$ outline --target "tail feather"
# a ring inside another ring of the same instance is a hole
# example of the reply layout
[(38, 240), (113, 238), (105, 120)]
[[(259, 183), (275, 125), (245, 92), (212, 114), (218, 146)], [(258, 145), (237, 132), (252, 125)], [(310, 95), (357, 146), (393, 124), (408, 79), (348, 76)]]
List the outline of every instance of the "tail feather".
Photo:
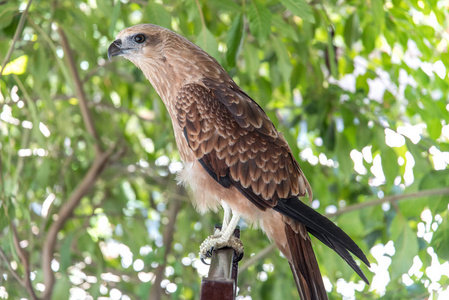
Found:
[(327, 246), (332, 249), (345, 260), (352, 269), (361, 277), (363, 281), (369, 284), (369, 281), (366, 277), (363, 272), (354, 260), (350, 253), (349, 254), (348, 250), (341, 246), (340, 244), (336, 244), (332, 242), (332, 241), (322, 234), (318, 232), (316, 232), (310, 229), (308, 229), (308, 233), (309, 232), (313, 235), (319, 240)]
[(297, 198), (292, 198), (290, 199), (280, 199), (274, 209), (280, 213), (293, 219), (302, 224), (304, 224), (308, 231), (326, 245), (332, 249), (344, 259), (364, 281), (369, 285), (369, 282), (348, 251), (352, 252), (357, 257), (361, 260), (368, 266), (370, 266), (369, 262), (363, 252), (351, 238), (341, 229), (328, 219), (320, 214)]
[(298, 234), (291, 228), (289, 224), (285, 223), (285, 231), (291, 256), (290, 266), (293, 274), (300, 298), (304, 300), (327, 300), (327, 295), (317, 261), (310, 240), (307, 235), (306, 229), (302, 224), (300, 230), (304, 231), (305, 235)]

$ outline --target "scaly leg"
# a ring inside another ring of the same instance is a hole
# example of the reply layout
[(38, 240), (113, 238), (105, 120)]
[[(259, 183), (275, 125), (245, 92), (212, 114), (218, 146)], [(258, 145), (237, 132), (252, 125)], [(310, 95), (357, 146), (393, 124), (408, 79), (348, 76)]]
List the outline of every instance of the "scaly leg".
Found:
[(232, 213), (231, 208), (223, 201), (222, 200), (221, 204), (223, 208), (224, 213), (224, 217), (223, 219), (221, 231), (225, 230), (230, 222), (231, 221)]
[[(218, 249), (226, 247), (230, 247), (234, 249), (240, 258), (243, 254), (243, 246), (240, 240), (233, 236), (234, 231), (240, 219), (240, 215), (236, 213), (232, 214), (231, 210), (227, 212), (225, 207), (225, 219), (223, 223), (222, 230), (220, 231), (217, 230), (214, 234), (206, 238), (206, 239), (200, 246), (200, 251), (199, 255), (202, 260), (206, 258), (211, 256), (213, 249)], [(231, 214), (233, 215), (229, 220)]]

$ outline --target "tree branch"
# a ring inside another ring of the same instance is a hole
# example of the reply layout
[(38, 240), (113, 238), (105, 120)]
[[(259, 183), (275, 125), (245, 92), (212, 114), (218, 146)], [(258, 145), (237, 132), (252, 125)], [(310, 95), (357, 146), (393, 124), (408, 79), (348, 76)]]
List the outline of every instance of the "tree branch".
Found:
[(196, 5), (199, 13), (202, 26), (203, 30), (203, 45), (206, 45), (206, 25), (204, 16), (202, 11), (201, 6), (199, 2), (199, 0), (195, 0)]
[(81, 112), (86, 128), (90, 135), (94, 138), (95, 142), (95, 150), (97, 155), (102, 153), (103, 151), (98, 133), (96, 131), (92, 117), (88, 108), (88, 101), (84, 92), (82, 84), (72, 52), (68, 42), (67, 37), (61, 26), (58, 26), (57, 31), (61, 38), (61, 45), (64, 51), (65, 55), (74, 84), (75, 90), (76, 95), (78, 99)]
[[(12, 233), (13, 240), (13, 244), (16, 251), (20, 260), (24, 267), (24, 279), (21, 278), (16, 271), (12, 269), (6, 255), (0, 247), (1, 256), (5, 261), (12, 274), (19, 282), (28, 292), (33, 300), (40, 299), (36, 295), (34, 288), (33, 288), (30, 276), (30, 271), (29, 255), (27, 251), (23, 249), (20, 245), (20, 241), (16, 227), (13, 221), (10, 217), (7, 210), (5, 201), (2, 196), (2, 201), (1, 205), (4, 210), (5, 214), (5, 218), (9, 221), (9, 225), (11, 229)], [(19, 163), (17, 174), (19, 175), (21, 167)], [(3, 188), (1, 193), (4, 193)]]
[(97, 156), (84, 177), (72, 193), (68, 200), (60, 209), (57, 216), (58, 216), (57, 220), (52, 223), (49, 229), (43, 245), (42, 256), (42, 266), (44, 274), (45, 291), (43, 295), (43, 299), (50, 299), (52, 294), (55, 281), (54, 273), (51, 268), (51, 263), (53, 259), (58, 231), (62, 229), (67, 220), (72, 216), (74, 210), (79, 204), (82, 198), (88, 193), (100, 176), (109, 161), (113, 151), (111, 148), (110, 150)]
[(27, 290), (33, 300), (37, 300), (39, 299), (36, 294), (31, 281), (30, 274), (31, 272), (29, 260), (29, 255), (27, 251), (21, 248), (17, 230), (11, 219), (10, 226), (12, 231), (14, 248), (15, 248), (22, 263), (24, 267), (24, 280), (23, 282), (24, 286)]
[[(155, 271), (155, 279), (149, 295), (148, 299), (153, 300), (160, 300), (162, 295), (163, 291), (160, 285), (164, 277), (165, 267), (166, 267), (167, 257), (171, 250), (171, 246), (173, 241), (176, 220), (182, 204), (180, 200), (175, 198), (172, 201), (168, 214), (168, 223), (165, 227), (163, 235), (163, 244), (165, 251), (163, 259), (163, 263), (158, 266)], [(179, 185), (177, 189), (180, 194), (183, 189)]]
[(22, 31), (26, 18), (27, 15), (32, 2), (32, 0), (29, 0), (26, 7), (24, 12), (22, 14), (20, 19), (11, 44), (1, 66), (0, 73), (0, 78), (1, 80), (4, 69), (6, 65), (9, 61), (13, 52), (15, 44), (18, 40)]
[(25, 283), (20, 276), (11, 266), (10, 260), (7, 257), (5, 253), (1, 247), (0, 248), (0, 256), (4, 261), (14, 278), (25, 288), (26, 288)]
[(449, 188), (438, 188), (432, 189), (424, 190), (416, 192), (404, 194), (391, 196), (387, 196), (381, 199), (377, 199), (369, 201), (348, 206), (339, 210), (334, 213), (326, 214), (327, 217), (333, 217), (357, 210), (363, 209), (364, 208), (382, 204), (384, 203), (397, 201), (408, 200), (414, 198), (424, 197), (431, 196), (449, 194)]
[[(405, 194), (400, 195), (388, 196), (381, 199), (377, 199), (356, 204), (347, 207), (339, 210), (332, 214), (325, 214), (328, 218), (334, 217), (357, 210), (385, 203), (389, 203), (397, 201), (409, 200), (413, 198), (417, 198), (431, 196), (449, 194), (449, 188), (439, 188), (433, 189), (425, 190), (417, 192)], [(256, 255), (252, 257), (243, 264), (240, 268), (240, 273), (245, 271), (247, 269), (252, 265), (269, 255), (277, 247), (273, 244), (272, 244), (259, 251)]]
[(270, 244), (270, 245), (266, 247), (253, 256), (242, 264), (242, 265), (239, 269), (239, 273), (241, 273), (248, 269), (249, 267), (268, 255), (276, 249), (276, 245), (274, 244)]

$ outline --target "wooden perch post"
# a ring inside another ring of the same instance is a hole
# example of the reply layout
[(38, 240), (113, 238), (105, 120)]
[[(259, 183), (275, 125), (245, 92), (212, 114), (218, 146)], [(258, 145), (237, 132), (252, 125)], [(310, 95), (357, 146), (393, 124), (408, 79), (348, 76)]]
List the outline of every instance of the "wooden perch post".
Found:
[[(238, 271), (238, 263), (237, 256), (233, 249), (227, 247), (213, 251), (208, 276), (202, 279), (201, 288), (200, 300), (234, 300), (236, 296), (236, 292)], [(240, 230), (235, 228), (234, 236), (238, 238), (240, 237)]]

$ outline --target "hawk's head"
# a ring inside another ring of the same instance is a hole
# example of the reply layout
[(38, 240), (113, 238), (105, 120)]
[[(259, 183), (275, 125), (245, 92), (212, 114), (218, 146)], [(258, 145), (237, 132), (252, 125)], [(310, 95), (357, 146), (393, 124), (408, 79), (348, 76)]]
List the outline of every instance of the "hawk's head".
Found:
[(172, 32), (162, 27), (151, 24), (140, 24), (135, 26), (124, 29), (118, 34), (116, 40), (108, 47), (108, 58), (110, 59), (114, 56), (121, 55), (135, 63), (141, 59), (147, 60), (150, 59), (164, 59), (164, 50), (167, 38)]
[(168, 29), (152, 24), (140, 24), (124, 29), (118, 34), (116, 40), (108, 47), (108, 56), (110, 60), (114, 56), (122, 56), (129, 60), (142, 70), (145, 75), (156, 89), (163, 99), (178, 86), (194, 82), (199, 82), (203, 78), (210, 78), (221, 82), (231, 79), (217, 61), (199, 47), (182, 36)]

